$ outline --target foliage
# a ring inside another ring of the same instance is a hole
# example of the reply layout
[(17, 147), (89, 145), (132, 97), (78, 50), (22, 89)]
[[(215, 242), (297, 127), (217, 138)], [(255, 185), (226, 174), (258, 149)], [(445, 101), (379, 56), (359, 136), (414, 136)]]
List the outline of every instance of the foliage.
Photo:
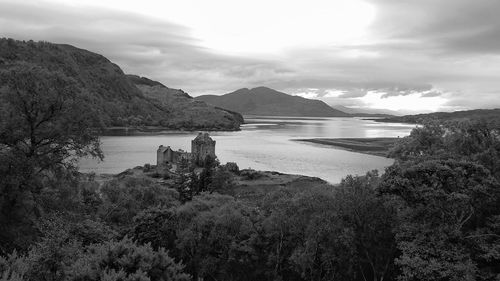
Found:
[[(102, 158), (98, 137), (92, 112), (82, 98), (73, 80), (68, 78), (59, 72), (54, 72), (30, 65), (21, 65), (6, 71), (0, 69), (0, 108), (0, 221), (2, 226), (7, 228), (0, 231), (0, 249), (4, 250), (16, 247), (27, 248), (26, 242), (33, 241), (32, 228), (34, 220), (43, 212), (38, 196), (53, 187), (74, 183), (77, 157), (89, 156)], [(18, 237), (15, 232), (31, 234)]]
[(3, 281), (23, 281), (29, 269), (29, 266), (26, 261), (24, 257), (19, 256), (17, 252), (15, 251), (5, 257), (0, 256), (0, 279)]
[(250, 205), (237, 200), (230, 196), (202, 193), (183, 205), (171, 208), (155, 208), (147, 210), (135, 218), (135, 226), (131, 233), (132, 237), (141, 243), (152, 243), (153, 248), (164, 247), (170, 251), (173, 256), (184, 261), (187, 271), (194, 276), (217, 280), (329, 280), (337, 278), (353, 280), (367, 278), (382, 280), (389, 279), (394, 266), (392, 262), (396, 252), (394, 238), (391, 231), (394, 222), (392, 210), (386, 208), (374, 189), (379, 180), (377, 173), (370, 173), (365, 177), (347, 177), (338, 190), (326, 189), (314, 189), (296, 193), (281, 191), (269, 194), (259, 206)]
[(201, 101), (195, 101), (188, 95), (181, 90), (170, 89), (157, 82), (135, 76), (126, 76), (119, 67), (101, 55), (65, 44), (54, 44), (46, 42), (26, 42), (0, 38), (0, 68), (8, 70), (17, 65), (26, 63), (47, 69), (51, 71), (58, 71), (74, 80), (79, 91), (86, 93), (85, 97), (86, 103), (91, 104), (93, 110), (104, 126), (131, 126), (135, 127), (154, 126), (162, 126), (172, 129), (187, 129), (238, 130), (240, 125), (243, 121), (241, 115), (216, 108)]
[(233, 178), (233, 174), (227, 170), (226, 169), (225, 167), (217, 167), (213, 173), (212, 178), (210, 183), (208, 184), (207, 189), (210, 192), (216, 192), (226, 194), (231, 191), (234, 186)]
[(438, 123), (432, 122), (428, 122), (423, 126), (414, 128), (408, 137), (403, 138), (390, 152), (389, 156), (398, 159), (405, 161), (414, 158), (425, 156), (427, 157), (440, 155), (446, 152), (446, 147), (444, 141), (445, 128)]
[[(176, 244), (178, 254), (186, 263), (187, 268), (193, 275), (213, 279), (236, 280), (256, 280), (260, 279), (255, 274), (259, 269), (253, 266), (258, 262), (253, 245), (257, 237), (256, 229), (254, 225), (254, 218), (255, 214), (253, 210), (229, 197), (201, 195), (195, 198), (184, 206), (180, 207), (177, 214), (178, 226)], [(220, 201), (222, 204), (213, 204)]]
[(498, 179), (500, 179), (500, 129), (484, 120), (476, 120), (472, 121), (450, 122), (444, 125), (436, 122), (427, 122), (421, 127), (415, 128), (408, 137), (403, 138), (399, 144), (393, 150), (390, 156), (402, 161), (414, 160), (437, 159), (448, 159), (467, 160), (475, 162), (482, 165), (489, 170)]
[(144, 280), (175, 281), (190, 280), (189, 275), (183, 273), (183, 267), (180, 263), (176, 263), (162, 247), (155, 251), (149, 244), (139, 245), (127, 237), (119, 241), (111, 241), (100, 244), (94, 244), (89, 246), (85, 251), (68, 269), (67, 273), (68, 277), (67, 280), (104, 280), (115, 281), (124, 280), (128, 281), (137, 280)]
[[(451, 160), (430, 160), (421, 162), (411, 162), (394, 165), (386, 171), (379, 189), (391, 204), (398, 208), (399, 225), (396, 229), (396, 239), (402, 255), (395, 260), (402, 272), (399, 280), (415, 280), (415, 275), (421, 280), (475, 280), (480, 275), (485, 275), (491, 278), (500, 268), (491, 265), (500, 264), (498, 257), (485, 260), (481, 256), (484, 250), (498, 243), (500, 236), (487, 224), (499, 214), (500, 190), (498, 183), (484, 167), (470, 162)], [(483, 237), (478, 232), (496, 239), (484, 241), (474, 239), (474, 237)]]
[(228, 162), (224, 165), (224, 169), (228, 171), (229, 172), (233, 173), (237, 175), (239, 175), (240, 171), (238, 166), (237, 163), (233, 162)]
[(99, 208), (98, 213), (101, 218), (112, 225), (121, 229), (130, 225), (134, 217), (142, 211), (154, 206), (164, 206), (169, 207), (177, 205), (179, 195), (175, 190), (163, 187), (146, 178), (130, 177), (119, 179), (115, 179), (105, 183), (101, 189), (103, 203)]
[[(153, 178), (152, 167), (146, 166), (142, 169), (147, 177), (138, 177), (129, 171), (103, 183), (95, 180), (95, 175), (77, 176), (73, 160), (84, 155), (101, 156), (96, 137), (88, 122), (68, 111), (81, 94), (72, 90), (74, 81), (57, 72), (27, 66), (18, 72), (30, 78), (23, 83), (16, 81), (1, 89), (2, 98), (8, 106), (1, 113), (0, 180), (1, 188), (0, 275), (3, 280), (190, 280), (191, 276), (196, 280), (402, 280), (496, 280), (500, 275), (500, 132), (491, 123), (479, 121), (441, 124), (430, 122), (417, 128), (391, 152), (397, 161), (380, 176), (374, 170), (363, 176), (347, 176), (336, 186), (282, 188), (270, 191), (258, 200), (238, 197), (233, 179), (238, 172), (243, 179), (256, 179), (263, 174), (252, 170), (239, 170), (236, 164), (219, 165), (216, 159), (208, 159), (201, 169), (181, 174), (173, 189), (162, 186), (166, 182)], [(4, 78), (14, 76), (14, 72), (1, 72)], [(51, 111), (54, 117), (40, 123)], [(77, 122), (68, 128), (62, 126), (67, 122)], [(33, 82), (34, 76), (46, 79)], [(50, 136), (56, 130), (62, 135)], [(53, 143), (44, 145), (48, 137)]]
[(336, 211), (335, 200), (332, 191), (312, 190), (303, 193), (287, 196), (277, 200), (271, 198), (263, 207), (267, 215), (263, 222), (264, 240), (268, 265), (271, 267), (269, 279), (296, 280), (321, 280), (344, 279), (355, 279), (353, 269), (353, 236), (352, 229), (343, 223), (342, 219)]
[(52, 236), (41, 242), (25, 256), (18, 256), (15, 252), (6, 258), (0, 257), (0, 274), (2, 280), (17, 281), (29, 280), (34, 281), (51, 280), (55, 281), (84, 280), (110, 280), (114, 281), (125, 280), (160, 280), (171, 281), (191, 280), (189, 276), (183, 272), (183, 266), (172, 259), (164, 249), (153, 250), (149, 245), (139, 245), (128, 238), (117, 241), (108, 241), (98, 244), (91, 244), (83, 250), (78, 244), (70, 243), (60, 244), (67, 236), (61, 238)]
[(134, 226), (129, 235), (136, 241), (142, 244), (149, 243), (155, 249), (162, 247), (169, 250), (175, 254), (175, 242), (177, 238), (177, 225), (178, 223), (176, 210), (175, 208), (153, 207), (142, 212), (134, 218)]
[(338, 207), (338, 212), (342, 217), (345, 224), (350, 226), (354, 232), (353, 243), (356, 250), (356, 263), (360, 271), (359, 275), (368, 280), (386, 280), (391, 278), (395, 271), (393, 261), (397, 254), (396, 245), (393, 229), (397, 225), (396, 216), (396, 211), (391, 207), (386, 205), (384, 200), (377, 194), (376, 189), (379, 185), (381, 180), (376, 171), (372, 171), (361, 177), (347, 176), (341, 183), (339, 188), (335, 192), (335, 197)]
[(49, 218), (44, 219), (37, 225), (42, 235), (41, 240), (34, 244), (26, 256), (29, 266), (29, 270), (27, 274), (27, 280), (37, 281), (48, 280), (65, 280), (67, 276), (66, 273), (66, 268), (71, 265), (80, 254), (82, 249), (80, 241), (72, 237), (70, 232), (71, 226), (64, 220), (59, 217), (54, 216)]
[(201, 172), (197, 173), (193, 168), (189, 174), (182, 172), (177, 182), (177, 190), (179, 193), (181, 202), (186, 202), (190, 200), (195, 196), (203, 192), (213, 192), (215, 191), (223, 193), (233, 186), (232, 181), (233, 176), (224, 168), (226, 167), (220, 165), (218, 160), (208, 156), (203, 160)]

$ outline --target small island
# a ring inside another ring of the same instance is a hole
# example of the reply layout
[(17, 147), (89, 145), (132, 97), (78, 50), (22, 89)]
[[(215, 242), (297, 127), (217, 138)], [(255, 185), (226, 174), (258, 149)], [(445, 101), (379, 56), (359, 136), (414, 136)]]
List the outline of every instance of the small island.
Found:
[(160, 145), (157, 151), (157, 161), (156, 165), (147, 164), (126, 170), (116, 175), (106, 174), (97, 175), (94, 179), (103, 184), (112, 180), (123, 182), (131, 178), (152, 181), (167, 188), (176, 189), (179, 193), (189, 197), (205, 191), (222, 193), (231, 195), (241, 199), (249, 199), (253, 200), (264, 197), (267, 193), (283, 189), (300, 191), (304, 186), (313, 187), (323, 187), (331, 185), (321, 178), (302, 175), (287, 174), (274, 171), (258, 171), (251, 169), (239, 169), (237, 163), (231, 162), (220, 164), (215, 153), (216, 141), (211, 138), (208, 132), (200, 132), (191, 142), (191, 153), (180, 149), (175, 150), (168, 146)]

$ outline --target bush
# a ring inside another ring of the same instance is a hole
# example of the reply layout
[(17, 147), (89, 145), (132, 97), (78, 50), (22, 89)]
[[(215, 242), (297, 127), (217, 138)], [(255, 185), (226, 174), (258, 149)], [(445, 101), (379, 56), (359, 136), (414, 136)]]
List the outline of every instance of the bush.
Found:
[(159, 248), (156, 252), (149, 244), (143, 245), (138, 245), (129, 238), (124, 238), (123, 240), (106, 242), (101, 244), (93, 244), (67, 270), (68, 281), (86, 280), (90, 281), (95, 280), (107, 280), (111, 281), (128, 280), (150, 280), (173, 281), (189, 281), (191, 277), (183, 272), (183, 265), (174, 261), (163, 248)]
[(101, 189), (102, 196), (104, 201), (100, 208), (99, 213), (100, 217), (105, 221), (116, 227), (121, 228), (125, 227), (131, 224), (133, 219), (138, 213), (151, 207), (160, 206), (164, 206), (169, 207), (178, 205), (179, 193), (175, 190), (164, 187), (154, 182), (150, 179), (144, 178), (126, 177), (121, 179), (117, 179), (107, 182)]
[(224, 169), (226, 169), (226, 170), (235, 174), (239, 175), (239, 169), (238, 165), (234, 162), (228, 162), (224, 165)]

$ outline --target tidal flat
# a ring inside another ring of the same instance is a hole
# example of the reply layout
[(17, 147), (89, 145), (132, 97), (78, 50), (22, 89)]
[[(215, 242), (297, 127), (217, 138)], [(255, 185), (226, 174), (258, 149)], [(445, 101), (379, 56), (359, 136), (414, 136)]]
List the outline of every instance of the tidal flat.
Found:
[(302, 139), (298, 139), (294, 141), (309, 142), (344, 149), (349, 151), (373, 155), (385, 157), (388, 157), (389, 150), (393, 147), (400, 138), (388, 138), (383, 137), (379, 138), (322, 138)]

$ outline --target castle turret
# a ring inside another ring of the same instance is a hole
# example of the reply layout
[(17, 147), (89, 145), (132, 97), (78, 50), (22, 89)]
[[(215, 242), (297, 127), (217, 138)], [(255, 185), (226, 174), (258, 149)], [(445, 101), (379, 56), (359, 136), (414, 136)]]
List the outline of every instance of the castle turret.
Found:
[(208, 156), (212, 159), (216, 159), (215, 150), (215, 146), (216, 142), (210, 137), (208, 133), (202, 133), (200, 132), (196, 138), (192, 141), (191, 154), (192, 152), (193, 161), (200, 166), (204, 164)]

